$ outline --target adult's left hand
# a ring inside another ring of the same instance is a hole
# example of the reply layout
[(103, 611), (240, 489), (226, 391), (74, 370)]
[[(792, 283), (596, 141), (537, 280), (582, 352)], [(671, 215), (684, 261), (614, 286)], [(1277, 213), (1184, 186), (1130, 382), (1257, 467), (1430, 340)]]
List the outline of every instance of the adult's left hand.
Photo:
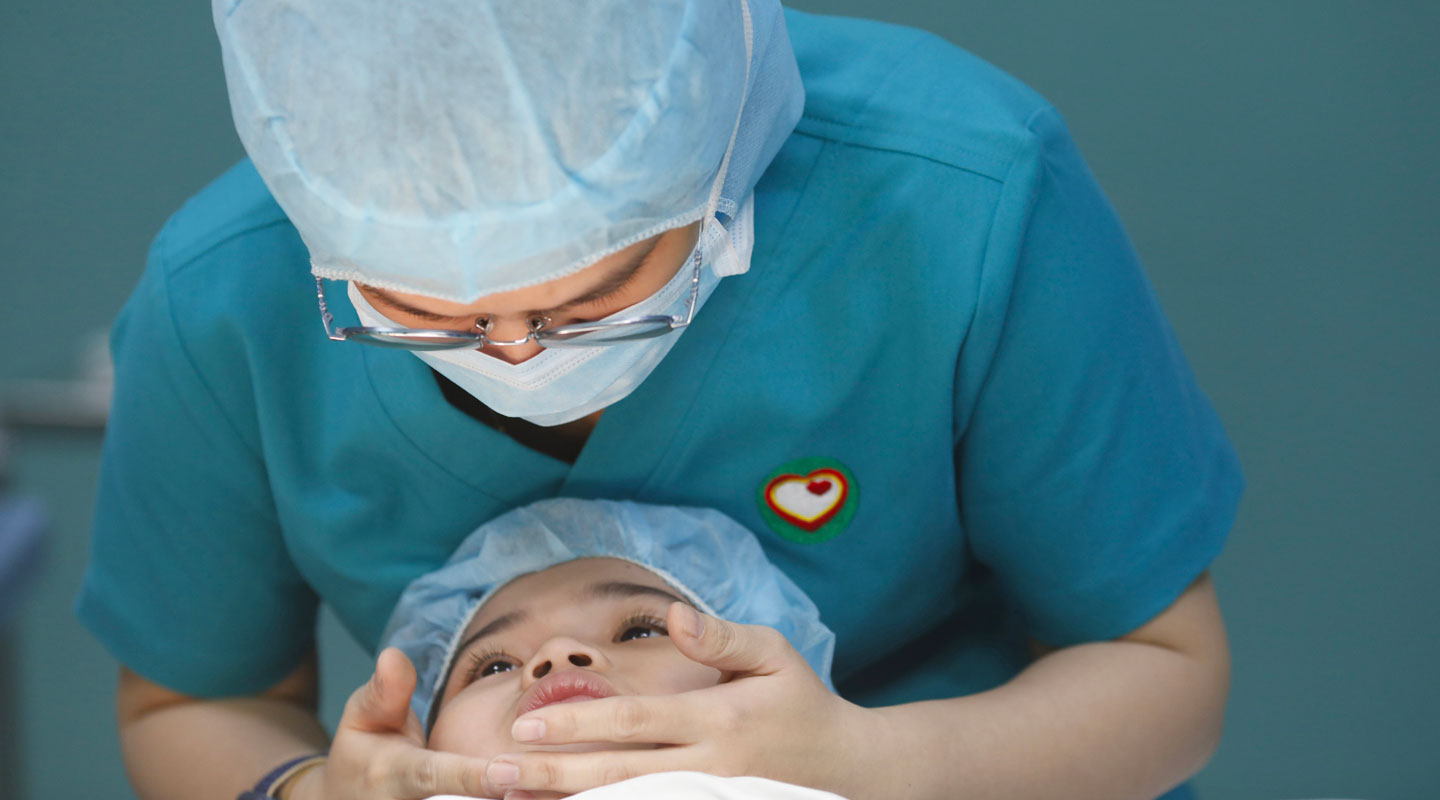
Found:
[(729, 681), (714, 687), (665, 696), (623, 696), (543, 707), (516, 720), (511, 733), (517, 741), (547, 745), (592, 742), (660, 744), (658, 749), (573, 753), (536, 751), (497, 756), (486, 768), (487, 790), (517, 800), (549, 792), (572, 793), (645, 774), (676, 770), (692, 770), (723, 776), (753, 775), (844, 793), (863, 763), (880, 719), (874, 712), (846, 701), (828, 690), (803, 658), (778, 631), (762, 626), (737, 625), (704, 614), (677, 602), (668, 610), (667, 625), (675, 646), (690, 659), (733, 675)]

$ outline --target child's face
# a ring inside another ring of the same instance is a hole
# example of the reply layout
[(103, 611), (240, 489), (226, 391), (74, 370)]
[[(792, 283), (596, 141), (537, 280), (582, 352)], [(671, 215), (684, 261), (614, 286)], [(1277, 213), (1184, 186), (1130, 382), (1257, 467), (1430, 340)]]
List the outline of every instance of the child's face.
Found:
[(512, 581), (486, 602), (467, 629), (440, 701), (442, 705), (428, 743), (431, 748), (485, 758), (525, 750), (581, 750), (620, 749), (618, 745), (601, 743), (562, 747), (521, 746), (509, 735), (513, 722), (526, 712), (545, 705), (616, 695), (663, 695), (716, 685), (723, 673), (684, 657), (666, 635), (665, 619), (670, 603), (683, 599), (649, 570), (613, 558), (588, 558), (565, 563)]

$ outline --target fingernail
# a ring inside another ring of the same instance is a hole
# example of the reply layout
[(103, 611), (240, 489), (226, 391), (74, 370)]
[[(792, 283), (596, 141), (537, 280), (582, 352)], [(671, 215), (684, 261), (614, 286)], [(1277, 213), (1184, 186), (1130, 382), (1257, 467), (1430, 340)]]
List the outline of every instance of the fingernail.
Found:
[(517, 782), (519, 777), (519, 770), (518, 765), (507, 762), (492, 761), (488, 766), (486, 772), (487, 779), (492, 785), (503, 786)]
[(699, 638), (703, 635), (704, 629), (704, 621), (703, 617), (697, 610), (690, 606), (686, 605), (682, 607), (682, 626), (687, 634), (694, 638)]
[(545, 722), (540, 719), (520, 719), (512, 726), (512, 735), (515, 740), (521, 742), (531, 742), (540, 740), (545, 735), (546, 727)]

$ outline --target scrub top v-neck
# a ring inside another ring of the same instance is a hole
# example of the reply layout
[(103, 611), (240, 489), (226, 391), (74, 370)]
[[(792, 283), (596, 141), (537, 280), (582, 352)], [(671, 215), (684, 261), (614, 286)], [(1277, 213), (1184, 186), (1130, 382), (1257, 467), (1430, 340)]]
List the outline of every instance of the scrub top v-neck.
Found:
[(432, 368), (431, 373), (443, 396), (450, 405), (476, 421), (509, 437), (521, 445), (568, 464), (573, 465), (593, 428), (594, 420), (582, 430), (567, 430), (563, 427), (549, 428), (533, 424), (523, 419), (505, 417), (492, 409)]

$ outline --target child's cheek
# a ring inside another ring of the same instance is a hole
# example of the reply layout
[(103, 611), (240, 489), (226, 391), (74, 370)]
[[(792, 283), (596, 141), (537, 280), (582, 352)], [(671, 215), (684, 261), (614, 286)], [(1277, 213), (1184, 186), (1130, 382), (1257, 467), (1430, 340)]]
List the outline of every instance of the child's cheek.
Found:
[(500, 711), (498, 699), (489, 693), (478, 692), (471, 694), (463, 693), (450, 701), (439, 713), (428, 744), (430, 749), (487, 759), (506, 752), (514, 752), (517, 748), (509, 734), (509, 727)]
[(680, 655), (680, 661), (670, 666), (662, 683), (664, 687), (655, 693), (676, 693), (711, 687), (723, 682), (728, 679), (727, 675), (716, 669), (696, 663)]

